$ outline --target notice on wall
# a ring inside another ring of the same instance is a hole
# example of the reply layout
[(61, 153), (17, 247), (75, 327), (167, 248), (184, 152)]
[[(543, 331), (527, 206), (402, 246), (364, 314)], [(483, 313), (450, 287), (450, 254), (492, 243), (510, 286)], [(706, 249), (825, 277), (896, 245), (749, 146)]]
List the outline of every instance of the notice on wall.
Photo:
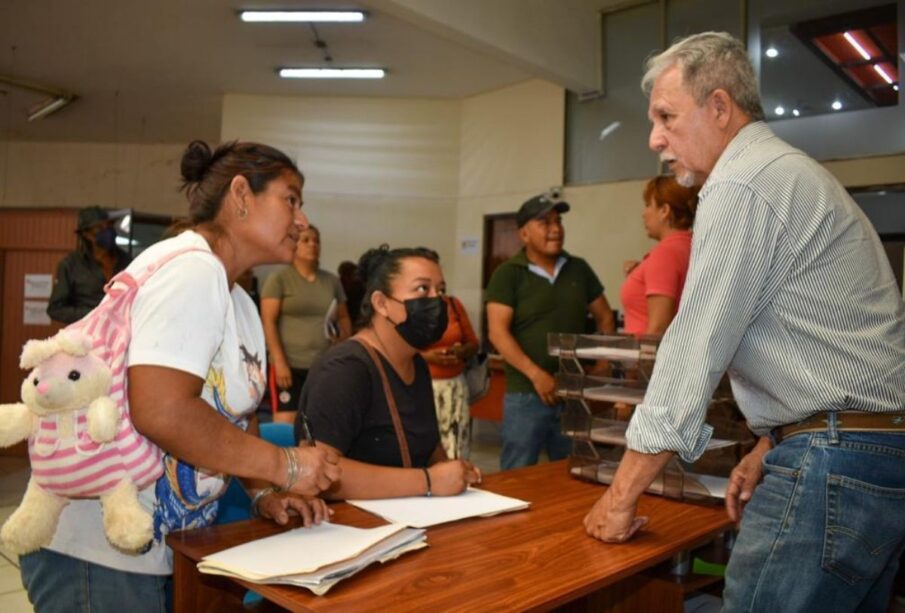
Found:
[(480, 243), (479, 239), (472, 237), (464, 237), (459, 239), (459, 248), (461, 254), (478, 254), (480, 251)]
[(51, 320), (46, 311), (48, 306), (48, 301), (44, 300), (25, 300), (23, 304), (23, 323), (26, 325), (51, 325)]
[(31, 298), (48, 298), (51, 296), (53, 280), (51, 274), (26, 274), (24, 277), (24, 296), (26, 299)]

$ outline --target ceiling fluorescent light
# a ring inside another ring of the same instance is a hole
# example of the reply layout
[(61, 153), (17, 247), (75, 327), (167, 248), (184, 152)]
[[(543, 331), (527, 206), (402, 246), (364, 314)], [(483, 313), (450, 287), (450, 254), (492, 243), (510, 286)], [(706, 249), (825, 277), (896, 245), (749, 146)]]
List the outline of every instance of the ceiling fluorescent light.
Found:
[(44, 118), (71, 103), (76, 98), (73, 96), (61, 96), (49, 98), (28, 109), (27, 121), (29, 122)]
[(892, 85), (894, 82), (892, 78), (886, 73), (881, 65), (877, 64), (873, 65), (875, 72), (877, 72), (888, 84)]
[(20, 89), (45, 95), (50, 97), (27, 109), (27, 121), (33, 121), (45, 117), (78, 99), (77, 95), (63, 90), (16, 77), (0, 75), (0, 82)]
[(239, 17), (243, 22), (258, 23), (327, 23), (331, 22), (338, 23), (348, 23), (363, 22), (365, 18), (365, 13), (361, 11), (249, 11), (239, 11)]
[(858, 42), (848, 31), (843, 34), (844, 37), (855, 50), (861, 55), (864, 60), (870, 60), (871, 56)]
[(279, 76), (283, 78), (336, 79), (377, 79), (384, 78), (386, 71), (380, 68), (282, 68), (278, 70)]

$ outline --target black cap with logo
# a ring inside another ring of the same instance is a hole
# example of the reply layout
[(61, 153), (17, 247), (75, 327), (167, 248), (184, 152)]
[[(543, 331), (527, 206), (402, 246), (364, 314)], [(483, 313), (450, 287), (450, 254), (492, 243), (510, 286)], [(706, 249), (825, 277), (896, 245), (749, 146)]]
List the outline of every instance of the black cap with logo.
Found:
[(518, 228), (522, 227), (531, 220), (541, 218), (552, 210), (562, 214), (570, 211), (570, 205), (566, 202), (553, 200), (548, 196), (543, 194), (534, 197), (523, 203), (517, 213), (516, 218)]

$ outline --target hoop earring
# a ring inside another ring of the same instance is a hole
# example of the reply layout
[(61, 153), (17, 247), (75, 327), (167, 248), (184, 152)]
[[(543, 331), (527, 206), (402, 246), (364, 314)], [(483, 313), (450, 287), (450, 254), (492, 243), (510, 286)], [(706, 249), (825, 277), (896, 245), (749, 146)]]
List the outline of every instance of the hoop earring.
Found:
[(238, 218), (243, 220), (247, 218), (248, 213), (248, 209), (246, 208), (240, 208), (238, 212)]

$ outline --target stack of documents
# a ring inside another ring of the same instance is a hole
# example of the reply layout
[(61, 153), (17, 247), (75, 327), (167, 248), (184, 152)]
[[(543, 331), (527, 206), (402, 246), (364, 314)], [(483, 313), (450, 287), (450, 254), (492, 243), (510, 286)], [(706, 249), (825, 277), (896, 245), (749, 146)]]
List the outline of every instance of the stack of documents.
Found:
[(363, 529), (325, 522), (309, 528), (299, 528), (241, 545), (204, 557), (197, 566), (200, 572), (237, 578), (256, 583), (293, 585), (306, 588), (321, 596), (339, 581), (351, 576), (372, 563), (389, 561), (401, 555), (427, 546), (424, 530), (408, 529), (402, 524), (391, 524), (371, 529)]
[(384, 518), (388, 521), (416, 528), (422, 528), (472, 517), (486, 517), (505, 512), (527, 509), (531, 503), (525, 501), (473, 488), (469, 488), (457, 496), (438, 496), (428, 497), (424, 496), (369, 500), (347, 500), (348, 503)]

